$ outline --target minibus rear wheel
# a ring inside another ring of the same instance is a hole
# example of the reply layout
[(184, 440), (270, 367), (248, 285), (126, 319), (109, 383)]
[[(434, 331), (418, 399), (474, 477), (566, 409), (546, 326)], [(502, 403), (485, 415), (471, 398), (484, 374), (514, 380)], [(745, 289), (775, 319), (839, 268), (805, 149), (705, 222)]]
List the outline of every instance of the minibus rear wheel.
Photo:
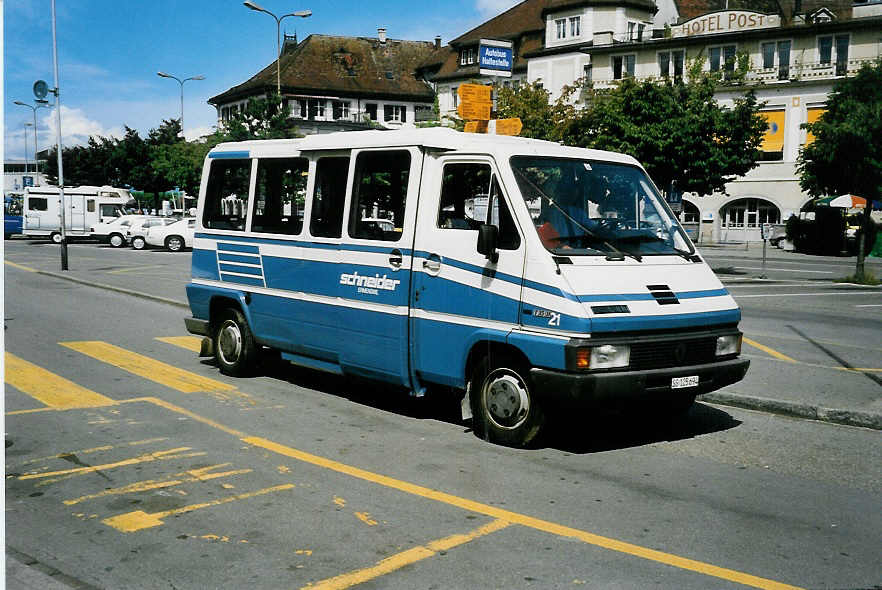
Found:
[(250, 329), (243, 315), (239, 310), (232, 308), (226, 308), (219, 313), (214, 334), (214, 344), (215, 358), (220, 370), (223, 374), (235, 377), (242, 377), (250, 375), (253, 371), (258, 352), (257, 347)]
[(476, 365), (470, 387), (470, 392), (475, 432), (479, 436), (491, 442), (512, 447), (526, 447), (534, 440), (541, 430), (545, 420), (545, 414), (533, 391), (529, 376), (529, 370), (516, 360), (507, 355), (497, 354), (492, 357), (485, 357)]

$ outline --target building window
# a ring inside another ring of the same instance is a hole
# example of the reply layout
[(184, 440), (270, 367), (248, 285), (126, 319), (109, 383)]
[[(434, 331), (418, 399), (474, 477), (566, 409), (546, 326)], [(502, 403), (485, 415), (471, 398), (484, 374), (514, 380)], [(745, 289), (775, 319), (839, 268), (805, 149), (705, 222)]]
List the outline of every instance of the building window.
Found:
[(452, 87), (451, 90), (451, 95), (453, 108), (457, 108), (459, 103), (458, 96), (458, 87)]
[[(837, 76), (842, 76), (846, 74), (847, 70), (849, 43), (849, 35), (837, 35), (835, 36), (826, 36), (818, 38), (818, 47), (819, 63), (823, 65), (830, 65), (835, 62)], [(835, 49), (835, 59), (834, 56), (834, 47)]]
[(666, 52), (661, 52), (658, 54), (659, 76), (666, 78), (672, 76), (676, 78), (682, 78), (684, 69), (684, 59), (685, 53), (682, 49)]
[(384, 122), (393, 122), (406, 123), (406, 107), (402, 105), (384, 105)]
[(762, 152), (761, 161), (778, 161), (783, 160), (783, 153), (785, 133), (785, 109), (765, 111), (760, 114), (766, 119), (768, 126), (763, 138), (760, 148)]
[(583, 83), (588, 83), (592, 82), (593, 70), (592, 64), (588, 63), (583, 65)]
[(556, 35), (556, 40), (562, 40), (567, 38), (566, 32), (567, 33), (566, 27), (567, 23), (566, 19), (555, 19)]
[(786, 41), (770, 42), (761, 44), (761, 48), (763, 59), (763, 69), (771, 69), (778, 68), (778, 80), (785, 80), (789, 78), (790, 57), (791, 41), (787, 40)]
[(350, 102), (346, 101), (334, 101), (333, 106), (333, 114), (334, 120), (348, 120), (350, 116)]
[(570, 32), (570, 36), (575, 38), (580, 37), (581, 33), (581, 16), (569, 17)]
[[(808, 107), (807, 110), (807, 118), (806, 122), (811, 124), (817, 122), (818, 120), (825, 111), (827, 107)], [(807, 131), (805, 145), (809, 145), (813, 142), (815, 138), (813, 134)]]
[(318, 119), (323, 120), (325, 117), (325, 108), (326, 110), (325, 100), (321, 99), (308, 99), (308, 111), (309, 119), (312, 120)]
[(474, 64), (476, 60), (476, 49), (472, 47), (464, 49), (460, 51), (460, 66), (470, 65)]
[(378, 105), (375, 103), (365, 103), (365, 112), (369, 120), (374, 121), (378, 121)]
[(633, 77), (635, 74), (635, 67), (636, 57), (633, 53), (629, 55), (613, 56), (612, 58), (613, 72), (613, 78), (618, 80), (628, 77)]
[(736, 45), (727, 45), (729, 46), (711, 47), (708, 49), (709, 61), (709, 68), (713, 73), (722, 69), (728, 72), (734, 71), (735, 67)]

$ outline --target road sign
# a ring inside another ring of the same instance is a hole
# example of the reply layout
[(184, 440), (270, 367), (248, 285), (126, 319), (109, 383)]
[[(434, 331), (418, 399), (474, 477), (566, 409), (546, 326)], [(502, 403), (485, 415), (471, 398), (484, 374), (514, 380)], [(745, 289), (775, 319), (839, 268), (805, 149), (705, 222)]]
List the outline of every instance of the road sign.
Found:
[(479, 52), (478, 56), (479, 70), (481, 75), (510, 77), (513, 64), (513, 45), (511, 41), (506, 41), (486, 39), (479, 40)]
[(493, 88), (488, 85), (476, 84), (463, 84), (458, 87), (457, 93), (461, 102), (490, 103), (492, 102), (491, 94)]
[(464, 132), (469, 133), (487, 133), (488, 125), (488, 121), (479, 121), (467, 121), (465, 124)]
[(502, 119), (496, 120), (495, 131), (496, 135), (508, 135), (515, 136), (519, 135), (522, 129), (522, 121), (518, 118), (509, 118), (507, 119)]
[(486, 121), (490, 119), (492, 103), (485, 103), (461, 102), (458, 108), (458, 113), (461, 118), (468, 120), (481, 120)]

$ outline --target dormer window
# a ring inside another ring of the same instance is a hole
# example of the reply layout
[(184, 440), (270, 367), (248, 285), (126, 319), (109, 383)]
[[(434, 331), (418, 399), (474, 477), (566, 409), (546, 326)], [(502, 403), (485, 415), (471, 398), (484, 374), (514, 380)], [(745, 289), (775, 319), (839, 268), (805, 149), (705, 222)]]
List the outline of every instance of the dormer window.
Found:
[(555, 21), (556, 33), (556, 39), (561, 40), (566, 39), (567, 35), (566, 25), (567, 23), (566, 19), (558, 19)]
[(463, 49), (460, 52), (460, 66), (471, 65), (475, 63), (476, 59), (476, 50), (473, 46), (469, 48)]
[(577, 38), (581, 36), (581, 16), (574, 16), (572, 17), (555, 19), (554, 23), (555, 31), (555, 40), (562, 41), (571, 38)]
[(569, 17), (570, 35), (572, 37), (581, 37), (581, 16)]

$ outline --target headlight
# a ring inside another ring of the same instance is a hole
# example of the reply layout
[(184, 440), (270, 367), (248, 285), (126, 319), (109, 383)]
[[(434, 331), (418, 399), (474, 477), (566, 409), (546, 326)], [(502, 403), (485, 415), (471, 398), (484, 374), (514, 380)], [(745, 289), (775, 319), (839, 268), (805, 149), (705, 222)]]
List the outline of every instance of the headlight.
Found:
[(723, 356), (736, 354), (740, 354), (742, 337), (741, 334), (731, 334), (733, 335), (718, 336), (716, 342), (716, 356)]
[(581, 370), (594, 369), (605, 369), (627, 367), (630, 361), (630, 346), (626, 344), (607, 344), (598, 346), (579, 348), (576, 352), (574, 360), (575, 362), (575, 369)]

